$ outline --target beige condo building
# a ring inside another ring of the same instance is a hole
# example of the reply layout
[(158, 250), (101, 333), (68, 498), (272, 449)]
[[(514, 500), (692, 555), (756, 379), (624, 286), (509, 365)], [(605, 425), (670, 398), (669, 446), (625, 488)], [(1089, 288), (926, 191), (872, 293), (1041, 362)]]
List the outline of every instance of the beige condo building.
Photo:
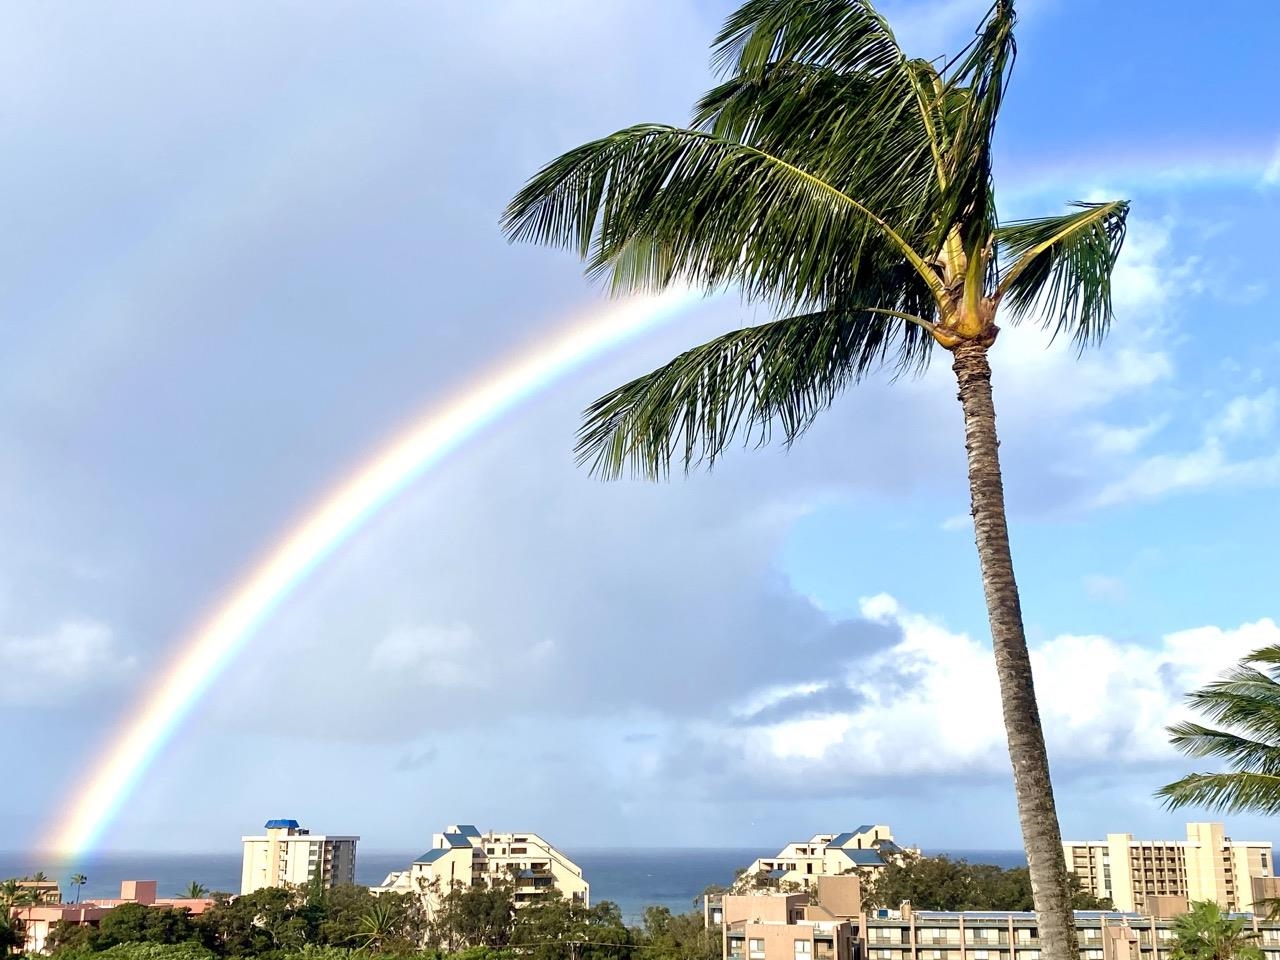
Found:
[(266, 835), (242, 837), (243, 851), (241, 893), (246, 894), (262, 888), (308, 884), (319, 874), (322, 881), (328, 887), (354, 882), (356, 848), (359, 837), (314, 835), (291, 819), (275, 819), (265, 822)]
[(1268, 841), (1237, 841), (1225, 836), (1223, 823), (1188, 823), (1186, 841), (1159, 841), (1137, 840), (1130, 834), (1110, 834), (1102, 841), (1070, 841), (1063, 844), (1067, 868), (1079, 878), (1084, 889), (1095, 896), (1109, 898), (1117, 910), (1142, 913), (1156, 906), (1159, 898), (1180, 898), (1190, 902), (1209, 900), (1230, 911), (1249, 912), (1253, 910), (1256, 889), (1269, 890), (1266, 878), (1275, 877), (1272, 843)]
[[(776, 856), (759, 858), (745, 870), (735, 887), (740, 889), (750, 887), (757, 877), (763, 876), (782, 885), (791, 884), (802, 890), (808, 890), (818, 877), (848, 874), (857, 869), (878, 869), (905, 851), (895, 843), (889, 825), (860, 825), (855, 830), (837, 834), (817, 834), (808, 840), (789, 843)], [(919, 852), (913, 849), (905, 852)]]
[(389, 873), (381, 886), (372, 888), (373, 892), (418, 893), (428, 910), (432, 912), (451, 889), (508, 880), (514, 883), (514, 901), (517, 907), (554, 890), (567, 899), (589, 906), (589, 885), (583, 877), (580, 867), (538, 835), (528, 832), (482, 833), (472, 824), (450, 826), (433, 836), (432, 848), (414, 861), (406, 870)]

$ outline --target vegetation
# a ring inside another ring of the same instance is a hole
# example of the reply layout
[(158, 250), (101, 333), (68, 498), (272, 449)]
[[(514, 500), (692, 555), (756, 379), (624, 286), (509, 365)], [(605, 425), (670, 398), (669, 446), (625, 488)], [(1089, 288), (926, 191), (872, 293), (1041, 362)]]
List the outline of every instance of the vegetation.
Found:
[[(986, 864), (972, 864), (962, 859), (905, 855), (875, 872), (862, 872), (864, 906), (896, 908), (904, 901), (910, 901), (915, 908), (935, 910), (1032, 910), (1033, 904), (1030, 871), (1025, 867), (1008, 869)], [(1072, 875), (1072, 909), (1111, 909), (1110, 900), (1096, 898), (1081, 889), (1078, 878)]]
[(1254, 812), (1272, 815), (1280, 813), (1280, 645), (1271, 645), (1250, 653), (1219, 679), (1187, 695), (1188, 704), (1215, 726), (1189, 721), (1168, 727), (1172, 744), (1192, 758), (1217, 758), (1226, 762), (1227, 772), (1192, 773), (1156, 791), (1169, 807), (1199, 806), (1226, 812)]
[(79, 903), (81, 891), (88, 878), (82, 873), (77, 873), (72, 875), (69, 879), (70, 884), (76, 888), (75, 902)]
[(1174, 935), (1170, 955), (1172, 960), (1263, 960), (1263, 953), (1257, 944), (1258, 935), (1246, 928), (1247, 923), (1244, 919), (1225, 916), (1215, 902), (1197, 902), (1192, 904), (1190, 911), (1175, 918)]
[(1035, 321), (1083, 347), (1103, 340), (1111, 319), (1111, 274), (1122, 243), (1128, 207), (1124, 201), (1077, 204), (1069, 213), (1001, 224), (992, 173), (992, 138), (1015, 57), (1013, 0), (995, 0), (971, 43), (954, 57), (932, 61), (908, 58), (869, 0), (745, 0), (717, 36), (713, 60), (725, 77), (696, 107), (690, 129), (642, 123), (577, 147), (543, 167), (509, 204), (502, 223), (509, 237), (572, 249), (617, 292), (650, 291), (686, 284), (711, 292), (729, 287), (777, 312), (779, 319), (717, 337), (604, 396), (589, 407), (579, 434), (579, 459), (607, 479), (629, 471), (653, 478), (666, 476), (674, 459), (687, 469), (717, 460), (736, 437), (763, 444), (777, 431), (790, 444), (848, 387), (884, 366), (918, 372), (940, 348), (949, 352), (962, 406), (974, 526), (1018, 806), (1046, 960), (1076, 960), (1071, 898), (1009, 545), (988, 354), (998, 335), (997, 314)]
[(208, 888), (196, 881), (191, 881), (189, 885), (180, 893), (180, 897), (190, 899), (201, 899), (208, 896)]

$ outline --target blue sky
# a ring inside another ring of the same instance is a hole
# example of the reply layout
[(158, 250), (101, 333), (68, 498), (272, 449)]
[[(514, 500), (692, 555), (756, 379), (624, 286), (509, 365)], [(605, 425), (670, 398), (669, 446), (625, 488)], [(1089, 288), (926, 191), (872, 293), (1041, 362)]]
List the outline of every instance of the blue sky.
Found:
[[(0, 849), (29, 846), (182, 636), (294, 516), (419, 411), (599, 299), (569, 256), (505, 243), (495, 225), (504, 202), (541, 163), (582, 140), (640, 120), (680, 121), (708, 82), (707, 45), (732, 4), (709, 0), (494, 0), (482, 15), (466, 5), (123, 5), (104, 17), (47, 6), (17, 10), (0, 46), (4, 190), (0, 265), (0, 717), (11, 727), (14, 781), (0, 800)], [(292, 597), (209, 692), (103, 839), (111, 849), (228, 849), (267, 816), (296, 816), (316, 830), (361, 834), (369, 847), (412, 850), (448, 821), (538, 831), (565, 845), (761, 845), (877, 821), (925, 848), (1017, 846), (967, 510), (960, 420), (945, 362), (914, 382), (871, 381), (846, 395), (794, 449), (736, 452), (711, 474), (659, 486), (595, 483), (573, 467), (570, 445), (578, 410), (602, 391), (692, 343), (765, 314), (717, 300), (561, 381), (411, 489)], [(1212, 21), (1187, 5), (1022, 0), (1019, 57), (999, 136), (997, 177), (1006, 216), (1053, 212), (1066, 200), (1124, 196), (1133, 201), (1131, 233), (1116, 277), (1116, 326), (1106, 346), (1079, 359), (1032, 328), (1006, 329), (992, 354), (1015, 553), (1067, 835), (1179, 835), (1183, 818), (1160, 811), (1150, 791), (1186, 769), (1162, 737), (1184, 691), (1280, 633), (1275, 624), (1277, 297), (1269, 238), (1280, 211), (1280, 130), (1265, 94), (1275, 13), (1263, 2), (1223, 2)], [(914, 53), (958, 48), (986, 9), (984, 0), (902, 0), (881, 6)], [(1268, 823), (1235, 817), (1233, 833), (1271, 837)]]

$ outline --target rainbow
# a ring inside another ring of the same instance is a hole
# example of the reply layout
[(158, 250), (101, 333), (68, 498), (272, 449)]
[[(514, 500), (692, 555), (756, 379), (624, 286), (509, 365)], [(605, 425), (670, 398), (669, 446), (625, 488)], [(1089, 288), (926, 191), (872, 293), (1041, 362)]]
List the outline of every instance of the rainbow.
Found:
[(435, 466), (481, 430), (584, 363), (650, 329), (694, 301), (696, 293), (680, 289), (659, 296), (624, 300), (556, 333), (534, 349), (496, 367), (450, 397), (434, 405), (305, 514), (215, 608), (212, 616), (179, 644), (176, 654), (147, 686), (150, 691), (108, 740), (108, 748), (50, 825), (41, 849), (63, 858), (80, 856), (93, 849), (124, 803), (201, 697), (274, 611), (329, 556), (418, 477)]

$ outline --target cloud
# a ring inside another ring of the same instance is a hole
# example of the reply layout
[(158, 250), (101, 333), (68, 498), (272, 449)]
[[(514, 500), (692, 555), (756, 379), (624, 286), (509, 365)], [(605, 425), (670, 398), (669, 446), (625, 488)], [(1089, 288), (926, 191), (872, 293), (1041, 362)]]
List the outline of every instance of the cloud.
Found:
[(1264, 187), (1273, 187), (1280, 184), (1280, 145), (1277, 145), (1269, 163), (1263, 172), (1260, 183)]
[(67, 620), (46, 634), (0, 636), (0, 662), (6, 666), (0, 673), (0, 704), (67, 703), (87, 691), (114, 684), (128, 675), (136, 665), (135, 657), (121, 650), (110, 627), (94, 620)]
[[(1274, 419), (1277, 394), (1273, 388), (1259, 394), (1235, 396), (1205, 425), (1202, 441), (1198, 447), (1184, 452), (1165, 452), (1149, 455), (1135, 463), (1125, 474), (1104, 486), (1093, 499), (1094, 506), (1110, 506), (1152, 499), (1183, 491), (1231, 487), (1272, 485), (1280, 481), (1280, 451), (1266, 441)], [(1260, 437), (1266, 450), (1252, 455), (1239, 456), (1232, 453), (1233, 441)]]
[[(890, 596), (882, 595), (863, 601), (863, 614), (898, 627), (903, 637), (895, 646), (846, 665), (841, 673), (852, 694), (844, 703), (828, 703), (814, 716), (788, 717), (757, 711), (758, 723), (706, 727), (693, 747), (695, 755), (720, 754), (726, 776), (736, 778), (736, 788), (799, 793), (818, 776), (830, 789), (854, 792), (886, 789), (890, 781), (911, 782), (914, 789), (947, 790), (948, 780), (1006, 778), (1008, 764), (997, 682), (990, 647), (972, 636), (950, 630), (937, 619), (905, 610)], [(1098, 756), (1124, 756), (1129, 767), (1167, 764), (1177, 757), (1166, 740), (1165, 726), (1187, 715), (1183, 694), (1212, 679), (1246, 653), (1280, 639), (1280, 626), (1266, 618), (1232, 628), (1209, 626), (1170, 633), (1146, 645), (1095, 635), (1062, 634), (1032, 647), (1038, 699), (1052, 761), (1062, 783), (1095, 770)]]

